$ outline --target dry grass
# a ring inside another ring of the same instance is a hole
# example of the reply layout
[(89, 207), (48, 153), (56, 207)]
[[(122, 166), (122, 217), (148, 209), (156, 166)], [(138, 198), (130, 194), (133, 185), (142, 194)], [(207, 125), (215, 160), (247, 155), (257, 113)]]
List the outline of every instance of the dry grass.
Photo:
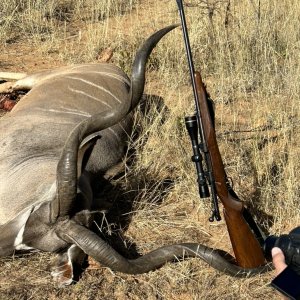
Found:
[[(300, 176), (299, 172), (300, 136), (299, 132), (300, 56), (299, 48), (300, 4), (297, 0), (269, 1), (247, 0), (238, 1), (192, 0), (186, 10), (196, 68), (200, 67), (216, 107), (218, 139), (227, 170), (234, 183), (234, 188), (255, 214), (257, 220), (270, 234), (287, 232), (299, 223)], [(185, 54), (180, 30), (175, 30), (161, 42), (151, 57), (146, 91), (149, 104), (163, 99), (165, 106), (162, 110), (151, 106), (146, 119), (137, 113), (137, 122), (141, 136), (130, 146), (136, 150), (125, 176), (113, 182), (116, 196), (120, 204), (115, 206), (115, 213), (108, 217), (107, 238), (118, 248), (128, 255), (133, 252), (145, 253), (163, 244), (191, 241), (196, 241), (231, 251), (224, 222), (210, 224), (207, 220), (209, 213), (209, 201), (199, 200), (193, 166), (190, 160), (191, 148), (182, 120), (184, 115), (193, 111), (192, 93), (189, 85)], [(157, 29), (179, 21), (175, 0), (154, 1), (149, 0), (131, 1), (79, 1), (19, 1), (5, 0), (0, 16), (0, 39), (2, 43), (0, 65), (2, 69), (30, 71), (57, 65), (96, 60), (102, 50), (110, 48), (114, 50), (113, 62), (129, 72), (132, 59), (138, 46), (144, 38)], [(0, 299), (235, 299), (276, 299), (275, 292), (268, 287), (272, 274), (246, 279), (235, 279), (216, 272), (201, 261), (194, 259), (167, 265), (154, 272), (136, 276), (123, 275), (106, 269), (85, 272), (78, 284), (61, 290), (52, 284), (47, 268), (51, 256), (47, 254), (37, 254), (19, 258), (7, 258), (0, 260)]]

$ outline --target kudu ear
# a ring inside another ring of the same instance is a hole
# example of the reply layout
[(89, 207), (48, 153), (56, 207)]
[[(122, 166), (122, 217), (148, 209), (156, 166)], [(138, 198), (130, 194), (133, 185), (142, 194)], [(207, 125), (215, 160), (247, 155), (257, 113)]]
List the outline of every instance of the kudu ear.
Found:
[(32, 209), (29, 209), (15, 218), (11, 221), (5, 224), (0, 226), (0, 257), (11, 255), (15, 249), (19, 250), (20, 243), (22, 243), (22, 232), (24, 231), (25, 225), (29, 217), (32, 212)]
[(91, 153), (96, 143), (101, 137), (101, 136), (100, 132), (96, 132), (86, 137), (82, 142), (79, 147), (78, 153), (77, 166), (77, 177), (78, 179), (85, 168)]

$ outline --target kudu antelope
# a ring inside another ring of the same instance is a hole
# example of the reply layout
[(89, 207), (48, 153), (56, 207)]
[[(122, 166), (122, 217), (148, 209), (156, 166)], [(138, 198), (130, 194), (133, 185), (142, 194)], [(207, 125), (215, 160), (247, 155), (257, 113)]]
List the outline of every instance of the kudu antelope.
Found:
[[(30, 90), (14, 108), (11, 112), (0, 119), (0, 256), (10, 256), (15, 250), (34, 249), (59, 253), (59, 259), (53, 270), (53, 277), (62, 285), (70, 284), (73, 279), (73, 263), (81, 263), (87, 254), (103, 265), (117, 271), (134, 274), (150, 271), (173, 259), (182, 256), (199, 256), (218, 269), (225, 270), (229, 264), (206, 247), (195, 243), (165, 246), (133, 260), (124, 258), (91, 230), (91, 225), (97, 205), (94, 200), (91, 179), (97, 174), (104, 174), (116, 165), (123, 157), (124, 146), (132, 125), (131, 113), (138, 103), (143, 93), (145, 78), (145, 64), (152, 50), (161, 38), (177, 26), (170, 26), (155, 33), (145, 42), (137, 53), (132, 70), (131, 80), (118, 68), (110, 64), (89, 64), (72, 66), (54, 70), (36, 73), (16, 82), (13, 88)], [(90, 153), (87, 159), (85, 153)]]

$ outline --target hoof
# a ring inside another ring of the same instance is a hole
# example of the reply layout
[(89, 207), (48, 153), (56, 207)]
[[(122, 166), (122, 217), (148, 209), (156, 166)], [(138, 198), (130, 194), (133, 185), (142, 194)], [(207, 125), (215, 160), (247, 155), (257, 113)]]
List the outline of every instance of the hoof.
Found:
[(71, 262), (66, 252), (65, 254), (61, 255), (58, 256), (53, 264), (51, 268), (51, 273), (53, 280), (57, 283), (59, 287), (63, 287), (69, 285), (73, 283), (73, 267)]

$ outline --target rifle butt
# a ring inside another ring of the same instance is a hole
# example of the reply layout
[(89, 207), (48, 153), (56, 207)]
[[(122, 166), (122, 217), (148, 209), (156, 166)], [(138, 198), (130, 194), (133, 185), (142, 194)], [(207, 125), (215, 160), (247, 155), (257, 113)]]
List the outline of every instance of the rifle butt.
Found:
[(228, 210), (224, 209), (224, 216), (230, 238), (235, 257), (238, 265), (244, 268), (255, 268), (261, 266), (265, 264), (265, 260), (263, 252), (261, 247), (258, 241), (247, 223), (244, 218), (241, 212), (232, 210)]
[(240, 267), (247, 268), (255, 268), (265, 264), (265, 260), (263, 252), (259, 243), (255, 235), (246, 221), (243, 216), (244, 204), (237, 197), (233, 197), (228, 189), (225, 171), (221, 155), (219, 151), (218, 145), (210, 111), (209, 110), (207, 94), (206, 90), (199, 72), (195, 72), (194, 75), (199, 102), (200, 112), (203, 124), (204, 132), (204, 137), (206, 141), (216, 186), (216, 192), (224, 207), (224, 216), (237, 263)]

